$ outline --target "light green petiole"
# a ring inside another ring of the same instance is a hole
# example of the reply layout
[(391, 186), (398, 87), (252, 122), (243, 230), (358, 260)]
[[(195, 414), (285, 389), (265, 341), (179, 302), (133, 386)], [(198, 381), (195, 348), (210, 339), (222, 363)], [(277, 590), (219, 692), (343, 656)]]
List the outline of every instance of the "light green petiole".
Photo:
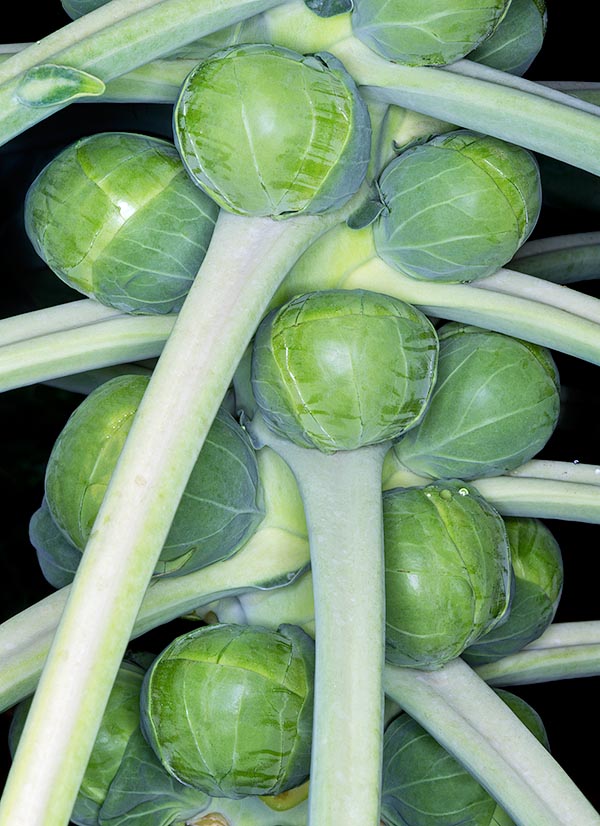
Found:
[[(32, 821), (66, 825), (116, 673), (173, 516), (203, 442), (240, 359), (280, 280), (309, 243), (327, 228), (344, 219), (347, 212), (324, 216), (305, 216), (284, 221), (242, 218), (220, 213), (208, 254), (183, 306), (142, 401), (91, 534), (43, 672), (0, 805), (0, 825), (14, 824), (25, 810)], [(52, 756), (40, 753), (39, 742), (53, 743)]]
[(552, 479), (501, 476), (474, 480), (473, 484), (482, 496), (492, 503), (505, 516), (529, 516), (541, 518), (551, 518), (600, 524), (600, 490), (597, 484), (589, 484), (567, 481), (557, 481)]
[(566, 284), (586, 280), (600, 278), (600, 232), (586, 232), (540, 239), (528, 242), (521, 247), (510, 263), (511, 269), (560, 284)]
[(382, 444), (328, 454), (300, 447), (269, 432), (259, 416), (248, 426), (254, 439), (268, 445), (283, 457), (294, 474), (302, 496), (308, 527), (315, 606), (316, 649), (315, 696), (309, 801), (309, 825), (314, 826), (363, 826), (377, 823), (380, 801), (383, 712), (382, 672), (385, 652), (385, 601), (381, 483), (382, 463), (389, 444)]
[(384, 677), (385, 692), (426, 729), (475, 776), (516, 822), (525, 826), (599, 826), (600, 816), (546, 750), (495, 693), (459, 658), (435, 671), (425, 672), (414, 669), (386, 667)]
[(596, 621), (557, 623), (550, 626), (543, 635), (520, 651), (495, 662), (480, 666), (476, 670), (480, 677), (492, 685), (510, 685), (529, 684), (555, 680), (597, 676), (600, 675), (600, 622)]

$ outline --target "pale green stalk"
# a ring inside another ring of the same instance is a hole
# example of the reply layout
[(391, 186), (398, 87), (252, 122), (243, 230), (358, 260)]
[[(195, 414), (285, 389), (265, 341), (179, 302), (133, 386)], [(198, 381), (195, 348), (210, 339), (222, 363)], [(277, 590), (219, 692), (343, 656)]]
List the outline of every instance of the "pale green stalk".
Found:
[(557, 283), (562, 284), (600, 278), (600, 232), (586, 232), (540, 239), (528, 242), (520, 248), (509, 264), (512, 269)]
[(596, 621), (559, 623), (550, 625), (543, 635), (520, 651), (495, 662), (480, 666), (475, 669), (481, 678), (492, 685), (510, 685), (529, 684), (564, 679), (582, 678), (600, 675), (600, 622)]
[(84, 325), (106, 320), (123, 315), (119, 311), (89, 299), (84, 299), (60, 305), (5, 318), (0, 321), (0, 347), (14, 342), (26, 340), (50, 333), (71, 329)]
[(479, 492), (486, 499), (504, 515), (559, 519), (596, 524), (600, 524), (600, 491), (598, 485), (567, 481), (557, 481), (552, 479), (500, 476), (475, 480), (471, 483)]
[(459, 658), (435, 671), (426, 672), (413, 669), (386, 666), (384, 680), (386, 693), (427, 730), (480, 782), (520, 826), (599, 826), (600, 816), (547, 751), (498, 696)]
[[(262, 12), (286, 0), (196, 0), (192, 3), (187, 0), (115, 0), (84, 16), (6, 60), (0, 66), (0, 145), (82, 96), (101, 95), (104, 91), (106, 83), (150, 61), (228, 25)], [(53, 66), (59, 66), (58, 79)]]
[(513, 477), (530, 477), (542, 479), (580, 483), (587, 485), (600, 485), (600, 465), (581, 463), (577, 461), (571, 462), (563, 462), (548, 460), (531, 460), (505, 475)]
[(47, 333), (0, 347), (0, 392), (96, 368), (159, 356), (175, 323), (175, 316), (130, 316), (114, 312), (114, 316), (60, 332)]
[[(428, 315), (475, 325), (524, 339), (577, 357), (600, 365), (600, 326), (588, 319), (530, 297), (522, 297), (489, 289), (482, 289), (476, 284), (452, 284), (414, 279), (395, 270), (375, 256), (350, 271), (339, 286), (348, 289), (363, 288), (385, 293), (417, 306)], [(584, 301), (587, 314), (591, 305)], [(542, 288), (542, 296), (549, 294)], [(574, 296), (574, 305), (580, 300)], [(540, 287), (545, 283), (538, 279)], [(596, 298), (589, 302), (599, 302)]]
[[(344, 214), (299, 217), (280, 222), (220, 214), (208, 253), (188, 295), (139, 408), (88, 542), (41, 678), (0, 805), (0, 825), (15, 824), (25, 811), (29, 820), (61, 826), (67, 823), (107, 700), (146, 589), (192, 467), (238, 363), (276, 287), (294, 261), (316, 236), (344, 218)], [(41, 754), (39, 742), (52, 743), (52, 755)]]
[(382, 444), (328, 454), (298, 446), (269, 432), (259, 415), (249, 426), (253, 438), (268, 445), (283, 457), (294, 474), (303, 500), (308, 527), (315, 608), (316, 651), (314, 713), (309, 800), (309, 823), (313, 826), (363, 826), (377, 823), (379, 815), (383, 737), (383, 697), (382, 674), (385, 651), (385, 598), (381, 485), (382, 463), (389, 444)]
[(77, 374), (59, 377), (45, 381), (44, 384), (56, 388), (86, 395), (102, 384), (118, 376), (135, 374), (148, 376), (152, 373), (151, 359), (146, 366), (143, 362), (127, 363), (87, 371)]
[(330, 50), (341, 60), (360, 86), (368, 87), (368, 94), (381, 101), (401, 106), (512, 142), (598, 174), (600, 169), (600, 107), (596, 114), (573, 107), (573, 98), (565, 94), (562, 103), (541, 94), (532, 94), (505, 84), (505, 73), (487, 70), (485, 80), (431, 67), (408, 67), (392, 63), (378, 56), (354, 37), (332, 45)]
[[(289, 584), (309, 563), (309, 546), (301, 503), (291, 495), (288, 487), (281, 493), (281, 460), (268, 449), (257, 451), (257, 458), (264, 496), (265, 516), (257, 531), (240, 551), (230, 558), (184, 576), (153, 579), (146, 592), (132, 632), (134, 638), (158, 626), (222, 597), (258, 589), (268, 589)], [(10, 707), (34, 690), (71, 588), (66, 586), (0, 625), (0, 710)]]
[(539, 85), (547, 86), (563, 93), (578, 97), (580, 99), (596, 105), (600, 105), (600, 84), (596, 82), (566, 81), (538, 81)]

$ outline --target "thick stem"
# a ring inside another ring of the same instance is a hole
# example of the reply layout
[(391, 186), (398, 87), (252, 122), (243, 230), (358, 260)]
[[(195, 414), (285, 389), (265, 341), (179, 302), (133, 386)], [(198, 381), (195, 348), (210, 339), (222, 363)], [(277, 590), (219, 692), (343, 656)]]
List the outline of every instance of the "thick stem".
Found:
[(429, 672), (386, 666), (384, 681), (386, 692), (426, 729), (467, 768), (513, 818), (520, 826), (599, 826), (600, 816), (546, 750), (495, 693), (462, 660), (457, 659), (436, 671)]
[(0, 346), (34, 338), (43, 335), (75, 328), (105, 320), (123, 315), (119, 311), (101, 304), (91, 299), (84, 299), (30, 312), (0, 320)]
[(313, 826), (376, 826), (379, 822), (383, 720), (383, 699), (382, 676), (385, 632), (383, 540), (381, 489), (382, 464), (387, 444), (328, 454), (294, 445), (269, 433), (264, 425), (254, 419), (250, 432), (275, 450), (286, 460), (297, 480), (304, 504), (308, 526), (315, 606), (316, 650), (315, 699), (309, 804), (309, 823)]
[(512, 477), (522, 477), (579, 483), (587, 485), (600, 485), (600, 465), (596, 465), (577, 462), (564, 462), (548, 460), (531, 460), (505, 475)]
[[(148, 583), (194, 463), (238, 363), (277, 285), (310, 241), (344, 216), (295, 218), (285, 222), (243, 218), (221, 213), (206, 258), (185, 302), (136, 415), (90, 537), (42, 675), (0, 805), (0, 825), (16, 823), (26, 811), (29, 821), (66, 825), (112, 685)], [(52, 743), (52, 756), (40, 752), (39, 742)]]
[(492, 685), (510, 685), (529, 684), (557, 680), (596, 676), (600, 676), (600, 622), (595, 621), (587, 622), (557, 623), (550, 626), (543, 635), (520, 651), (495, 662), (480, 666), (476, 670), (480, 677)]
[[(90, 74), (100, 95), (105, 84), (125, 73), (207, 34), (278, 5), (287, 0), (198, 0), (194, 3), (184, 0), (116, 0), (82, 17), (0, 64), (0, 144), (61, 109), (86, 92), (85, 78), (77, 72), (85, 72)], [(68, 73), (69, 83), (65, 85), (62, 72), (57, 83), (53, 65), (76, 70)], [(35, 68), (36, 74), (32, 77), (26, 73)], [(78, 78), (82, 80), (82, 88), (78, 88)]]
[(354, 37), (331, 46), (331, 51), (341, 60), (359, 85), (368, 88), (368, 93), (381, 101), (406, 107), (457, 125), (498, 137), (598, 174), (600, 169), (600, 107), (596, 114), (573, 107), (574, 99), (566, 94), (560, 103), (554, 93), (551, 99), (540, 93), (525, 92), (505, 83), (505, 74), (488, 69), (485, 80), (431, 67), (408, 67), (392, 63), (378, 56)]

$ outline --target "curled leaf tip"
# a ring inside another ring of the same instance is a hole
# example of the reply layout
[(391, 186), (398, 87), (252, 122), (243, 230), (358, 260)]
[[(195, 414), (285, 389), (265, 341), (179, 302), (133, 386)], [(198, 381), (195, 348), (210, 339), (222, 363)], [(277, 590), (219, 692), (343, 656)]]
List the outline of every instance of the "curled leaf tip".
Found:
[(64, 104), (81, 97), (94, 97), (101, 96), (104, 92), (106, 87), (102, 80), (89, 73), (74, 67), (48, 63), (33, 67), (26, 73), (18, 87), (16, 94), (18, 100), (25, 105), (36, 108), (48, 107)]

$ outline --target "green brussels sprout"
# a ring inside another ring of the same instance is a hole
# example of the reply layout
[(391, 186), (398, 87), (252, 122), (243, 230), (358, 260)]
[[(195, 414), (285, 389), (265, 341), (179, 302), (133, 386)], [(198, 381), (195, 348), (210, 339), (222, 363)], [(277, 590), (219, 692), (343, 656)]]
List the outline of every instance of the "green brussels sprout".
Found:
[(183, 85), (174, 113), (175, 140), (190, 175), (221, 206), (234, 213), (257, 216), (285, 217), (297, 213), (316, 213), (341, 206), (356, 192), (365, 177), (370, 151), (370, 123), (368, 113), (353, 81), (336, 58), (326, 54), (305, 57), (286, 48), (250, 43), (218, 52), (192, 71)]
[(381, 258), (392, 267), (417, 279), (465, 282), (491, 275), (509, 261), (531, 233), (539, 216), (541, 205), (541, 189), (538, 165), (533, 155), (524, 149), (495, 138), (464, 130), (458, 130), (432, 138), (425, 143), (407, 150), (388, 165), (381, 175), (379, 186), (384, 208), (373, 228), (375, 247)]
[[(513, 826), (513, 822), (474, 777), (411, 717), (403, 712), (387, 726), (384, 737), (382, 799), (381, 815), (384, 826), (454, 826), (461, 824), (472, 826)], [(502, 699), (547, 749), (548, 745), (545, 731), (539, 716), (525, 701), (505, 691), (496, 691)]]
[(283, 625), (276, 631), (258, 627), (219, 624), (200, 628), (177, 639), (157, 658), (145, 679), (141, 700), (142, 732), (168, 772), (183, 783), (215, 796), (236, 798), (246, 795), (273, 795), (302, 784), (309, 774), (313, 698), (314, 646), (312, 639), (297, 627)]
[(547, 14), (545, 0), (511, 0), (507, 13), (492, 35), (469, 54), (469, 59), (502, 71), (517, 75), (523, 75), (527, 70), (539, 52), (543, 44), (547, 25)]
[(73, 579), (81, 558), (81, 550), (68, 539), (53, 520), (45, 498), (41, 506), (32, 516), (29, 526), (29, 539), (35, 549), (39, 565), (46, 580), (56, 588), (61, 588), (69, 584)]
[(506, 12), (511, 0), (493, 0), (483, 3), (478, 0), (386, 0), (353, 0), (352, 23), (354, 34), (376, 52), (394, 61), (411, 65), (433, 65), (448, 64), (465, 56), (494, 31)]
[[(247, 434), (230, 415), (221, 409), (215, 419), (189, 480), (173, 521), (156, 569), (155, 574), (178, 574), (190, 572), (232, 555), (253, 534), (263, 517), (262, 494), (255, 454)], [(84, 549), (117, 461), (148, 382), (145, 376), (119, 376), (102, 385), (89, 395), (72, 415), (55, 443), (47, 465), (45, 484), (46, 501), (54, 522), (76, 547)]]
[(430, 395), (437, 362), (437, 338), (431, 323), (420, 311), (398, 299), (362, 290), (330, 290), (297, 296), (265, 317), (256, 334), (252, 367), (252, 382), (255, 398), (269, 428), (300, 446), (315, 447), (325, 453), (352, 449), (393, 439), (420, 420)]
[(491, 505), (461, 481), (446, 480), (419, 488), (398, 488), (383, 493), (386, 594), (386, 659), (393, 664), (432, 670), (460, 655), (464, 649), (500, 622), (507, 613), (510, 600), (510, 552), (503, 520)]
[(439, 328), (440, 350), (437, 382), (428, 408), (419, 426), (405, 436), (393, 448), (395, 458), (412, 472), (425, 477), (471, 479), (502, 474), (515, 468), (538, 453), (550, 438), (557, 423), (560, 405), (558, 373), (549, 351), (537, 345), (495, 332), (453, 322)]
[(553, 620), (561, 596), (563, 581), (563, 568), (560, 548), (549, 529), (539, 520), (532, 518), (506, 518), (505, 522), (511, 553), (511, 561), (514, 574), (514, 587), (510, 613), (506, 622), (484, 635), (463, 653), (463, 658), (473, 666), (495, 661), (518, 651), (541, 635)]
[(80, 17), (106, 4), (109, 0), (61, 0), (61, 3), (65, 12), (73, 19)]
[[(71, 817), (72, 821), (80, 826), (97, 826), (99, 813), (114, 778), (118, 771), (129, 740), (139, 730), (140, 716), (140, 693), (144, 677), (144, 669), (124, 660), (120, 667), (108, 701), (107, 705), (78, 794)], [(9, 734), (9, 745), (12, 755), (15, 751), (25, 723), (31, 702), (31, 697), (16, 707)]]
[(125, 312), (155, 314), (176, 312), (181, 306), (203, 259), (213, 231), (218, 207), (190, 181), (174, 146), (163, 140), (130, 133), (101, 133), (77, 141), (52, 160), (35, 179), (28, 191), (25, 206), (25, 222), (28, 235), (38, 254), (59, 277), (72, 287), (104, 304)]

